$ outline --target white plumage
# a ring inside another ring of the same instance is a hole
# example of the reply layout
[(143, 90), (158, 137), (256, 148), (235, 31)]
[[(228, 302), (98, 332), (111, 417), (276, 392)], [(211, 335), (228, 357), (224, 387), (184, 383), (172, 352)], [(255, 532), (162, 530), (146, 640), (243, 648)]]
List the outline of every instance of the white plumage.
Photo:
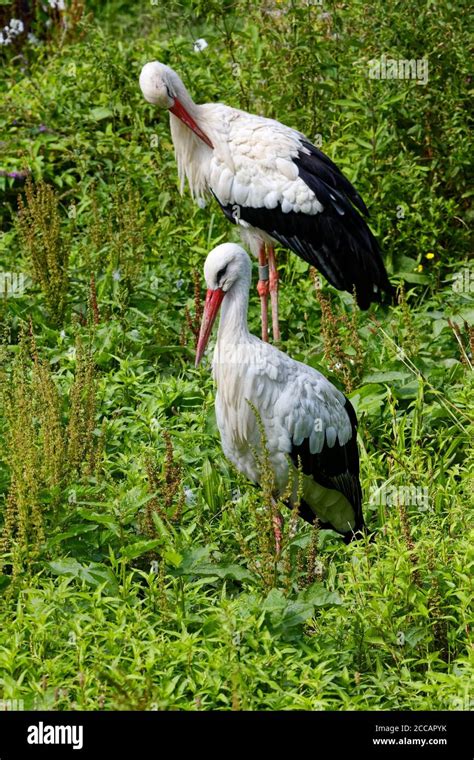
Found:
[(349, 402), (321, 373), (291, 358), (276, 348), (250, 334), (247, 325), (248, 296), (251, 279), (251, 262), (244, 249), (232, 242), (216, 247), (207, 257), (204, 269), (208, 290), (197, 352), (198, 363), (211, 333), (213, 323), (222, 302), (221, 315), (213, 361), (213, 370), (217, 391), (215, 406), (217, 422), (225, 455), (253, 482), (260, 482), (259, 464), (254, 455), (261, 445), (259, 427), (251, 404), (256, 409), (263, 425), (277, 493), (283, 494), (300, 459), (303, 469), (303, 496), (306, 520), (316, 515), (326, 527), (331, 527), (349, 538), (363, 526), (357, 452), (355, 415)]
[(270, 292), (272, 305), (274, 338), (279, 338), (278, 313), (278, 276), (274, 252), (275, 241), (292, 250), (307, 262), (317, 267), (336, 288), (356, 293), (359, 306), (367, 309), (372, 301), (380, 301), (384, 291), (391, 295), (393, 290), (388, 280), (377, 243), (362, 215), (368, 213), (365, 204), (350, 183), (334, 164), (301, 133), (276, 121), (221, 104), (195, 105), (178, 75), (170, 68), (156, 61), (145, 64), (140, 75), (140, 85), (145, 98), (151, 103), (170, 111), (171, 132), (182, 191), (187, 178), (192, 196), (198, 200), (212, 193), (229, 220), (241, 227), (243, 238), (259, 258), (259, 292), (262, 303), (262, 337), (267, 340), (267, 299)]
[[(194, 104), (191, 113), (212, 143), (213, 148), (200, 144), (199, 138), (175, 116), (171, 113), (171, 132), (175, 150), (182, 191), (187, 178), (192, 196), (198, 197), (212, 193), (222, 206), (264, 207), (271, 209), (280, 204), (284, 213), (295, 212), (314, 214), (322, 212), (323, 208), (316, 195), (298, 175), (298, 169), (291, 159), (296, 158), (300, 151), (309, 155), (302, 142), (303, 135), (273, 120), (258, 116), (221, 104), (207, 104), (198, 106)], [(253, 240), (263, 239), (258, 230), (254, 229)], [(242, 217), (235, 220), (242, 225)]]

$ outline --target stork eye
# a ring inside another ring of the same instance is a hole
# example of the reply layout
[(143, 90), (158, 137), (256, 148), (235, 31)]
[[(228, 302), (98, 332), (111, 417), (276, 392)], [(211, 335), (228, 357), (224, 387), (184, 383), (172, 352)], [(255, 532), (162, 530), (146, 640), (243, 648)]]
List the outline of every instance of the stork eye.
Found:
[(217, 274), (216, 276), (216, 280), (218, 284), (224, 276), (226, 272), (228, 265), (227, 263)]

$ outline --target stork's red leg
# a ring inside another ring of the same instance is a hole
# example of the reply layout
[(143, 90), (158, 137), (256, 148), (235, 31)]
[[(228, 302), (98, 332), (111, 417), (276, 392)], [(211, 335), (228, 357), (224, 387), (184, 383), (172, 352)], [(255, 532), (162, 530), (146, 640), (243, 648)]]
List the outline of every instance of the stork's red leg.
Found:
[(266, 342), (268, 341), (268, 299), (269, 285), (268, 281), (269, 277), (269, 271), (266, 254), (265, 244), (261, 243), (259, 249), (258, 257), (259, 263), (259, 278), (257, 288), (260, 297), (261, 303), (262, 335), (262, 340)]
[(280, 338), (278, 307), (278, 282), (279, 278), (276, 263), (275, 251), (273, 245), (269, 245), (268, 248), (269, 276), (269, 288), (271, 300), (272, 314), (272, 321), (273, 337), (275, 341), (279, 341)]

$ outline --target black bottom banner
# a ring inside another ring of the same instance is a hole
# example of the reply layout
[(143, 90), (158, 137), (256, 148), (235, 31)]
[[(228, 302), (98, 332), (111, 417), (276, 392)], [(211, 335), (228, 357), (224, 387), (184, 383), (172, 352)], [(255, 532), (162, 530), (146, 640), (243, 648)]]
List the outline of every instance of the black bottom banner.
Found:
[(220, 755), (224, 752), (253, 752), (257, 750), (282, 752), (290, 743), (298, 753), (307, 749), (316, 754), (327, 749), (339, 757), (342, 752), (360, 752), (369, 757), (408, 757), (425, 758), (448, 757), (456, 760), (471, 759), (474, 755), (472, 735), (472, 714), (464, 712), (247, 712), (36, 712), (0, 711), (0, 760), (14, 760), (25, 757), (97, 757), (99, 752), (115, 758), (135, 758), (139, 752), (149, 757), (186, 751)]

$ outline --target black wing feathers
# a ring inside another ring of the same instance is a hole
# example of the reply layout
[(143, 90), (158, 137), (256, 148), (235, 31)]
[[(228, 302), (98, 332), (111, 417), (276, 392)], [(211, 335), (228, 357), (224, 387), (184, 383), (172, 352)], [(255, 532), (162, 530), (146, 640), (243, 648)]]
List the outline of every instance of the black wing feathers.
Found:
[[(345, 408), (350, 420), (353, 433), (351, 438), (345, 445), (341, 446), (338, 441), (331, 448), (326, 445), (319, 454), (311, 454), (309, 444), (309, 439), (305, 439), (300, 446), (293, 446), (290, 456), (295, 466), (301, 466), (303, 473), (312, 477), (319, 484), (325, 487), (339, 491), (344, 495), (353, 507), (355, 516), (355, 525), (353, 530), (344, 534), (347, 541), (364, 528), (364, 523), (362, 511), (362, 494), (359, 477), (359, 459), (357, 445), (357, 421), (355, 413), (350, 401), (346, 399)], [(313, 522), (315, 517), (314, 513), (306, 502), (302, 501), (300, 508), (300, 514), (307, 522)], [(333, 527), (327, 523), (322, 523), (320, 527)]]
[(308, 141), (302, 140), (303, 147), (309, 151), (309, 155), (303, 152), (300, 152), (296, 163), (308, 172), (313, 175), (320, 178), (325, 185), (347, 196), (358, 210), (368, 218), (369, 214), (367, 207), (359, 194), (348, 180), (334, 163), (321, 151)]
[[(309, 153), (301, 151), (294, 160), (301, 178), (314, 193), (324, 208), (323, 212), (313, 215), (294, 212), (283, 213), (280, 205), (273, 209), (238, 206), (238, 216), (250, 225), (265, 231), (284, 246), (292, 250), (303, 259), (318, 269), (335, 288), (352, 293), (355, 288), (358, 306), (366, 310), (371, 302), (383, 300), (384, 291), (391, 300), (394, 291), (388, 279), (377, 242), (361, 214), (367, 214), (367, 208), (356, 190), (330, 159), (308, 142), (303, 142), (304, 147)], [(230, 222), (236, 223), (235, 206), (219, 204)]]

